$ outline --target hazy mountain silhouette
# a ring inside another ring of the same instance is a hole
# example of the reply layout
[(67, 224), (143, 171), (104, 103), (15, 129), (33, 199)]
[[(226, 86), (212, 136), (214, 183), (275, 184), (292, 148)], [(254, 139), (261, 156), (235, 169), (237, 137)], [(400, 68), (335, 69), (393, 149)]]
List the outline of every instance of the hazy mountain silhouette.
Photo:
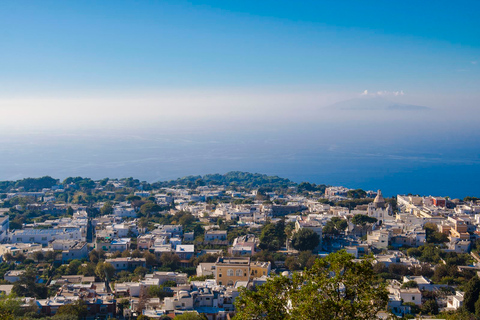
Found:
[(330, 105), (325, 108), (331, 109), (344, 110), (403, 110), (407, 111), (420, 110), (428, 110), (431, 108), (424, 106), (413, 105), (407, 104), (403, 104), (391, 101), (382, 97), (376, 96), (363, 96), (361, 97), (338, 102)]

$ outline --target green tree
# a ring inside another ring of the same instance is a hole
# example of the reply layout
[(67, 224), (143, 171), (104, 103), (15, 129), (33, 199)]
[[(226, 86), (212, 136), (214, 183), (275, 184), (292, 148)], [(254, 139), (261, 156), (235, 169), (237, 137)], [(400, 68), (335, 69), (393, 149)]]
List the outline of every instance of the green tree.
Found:
[(1, 295), (0, 298), (0, 319), (4, 320), (12, 320), (22, 315), (22, 302), (20, 299), (16, 298), (12, 295), (7, 296), (5, 295)]
[(374, 285), (376, 276), (373, 270), (372, 262), (370, 258), (357, 262), (353, 262), (353, 257), (343, 250), (336, 253), (332, 253), (325, 258), (316, 260), (312, 268), (302, 273), (294, 273), (292, 277), (278, 276), (268, 279), (267, 283), (252, 290), (242, 288), (240, 295), (235, 301), (237, 313), (234, 319), (269, 319), (273, 320), (282, 319), (290, 320), (316, 319), (321, 320), (342, 319), (346, 320), (361, 319), (374, 319), (377, 313), (386, 308), (388, 300), (388, 293), (383, 284)]
[(355, 225), (362, 226), (364, 226), (368, 224), (376, 223), (377, 221), (377, 219), (373, 217), (370, 217), (366, 215), (361, 214), (357, 214), (352, 218), (351, 222)]
[(56, 315), (60, 316), (65, 315), (73, 315), (78, 319), (80, 320), (87, 316), (87, 309), (86, 302), (80, 299), (78, 300), (77, 300), (73, 303), (63, 305), (59, 307), (56, 313)]
[(35, 261), (39, 262), (43, 260), (44, 260), (45, 257), (42, 251), (36, 251), (33, 253), (33, 257)]
[(101, 215), (108, 215), (113, 214), (113, 207), (111, 202), (107, 201), (102, 207), (100, 210)]
[(134, 270), (134, 274), (141, 277), (144, 277), (145, 275), (148, 271), (148, 269), (144, 267), (140, 266), (138, 267)]
[(466, 284), (465, 289), (464, 301), (463, 308), (467, 311), (471, 313), (475, 313), (475, 303), (479, 300), (480, 292), (480, 279), (476, 276), (475, 276)]
[(267, 223), (262, 229), (262, 231), (259, 238), (260, 242), (260, 248), (265, 250), (274, 251), (278, 250), (282, 245), (280, 241), (277, 237), (277, 231), (274, 224), (270, 223)]
[(123, 310), (127, 309), (130, 305), (130, 303), (129, 299), (124, 299), (126, 298), (122, 299), (117, 303), (117, 305), (120, 311), (119, 314), (122, 315), (123, 315)]
[(349, 190), (347, 193), (347, 197), (354, 199), (357, 199), (366, 198), (366, 194), (367, 195), (365, 191), (361, 189), (357, 189), (355, 190)]
[(303, 228), (297, 232), (293, 235), (292, 240), (292, 246), (296, 249), (300, 251), (312, 251), (319, 245), (320, 241), (319, 235), (311, 229)]
[(18, 281), (13, 284), (12, 293), (17, 296), (24, 297), (22, 296), (29, 297), (35, 297), (39, 299), (43, 299), (46, 298), (48, 292), (47, 287), (43, 284), (37, 284), (36, 281), (37, 277), (37, 273), (36, 269), (32, 267), (28, 267), (19, 277)]
[(160, 262), (162, 266), (170, 269), (173, 270), (177, 269), (180, 263), (181, 258), (177, 255), (172, 253), (163, 253), (160, 257)]
[(285, 261), (285, 265), (289, 270), (293, 271), (298, 270), (302, 270), (306, 268), (308, 269), (312, 267), (316, 259), (316, 258), (315, 254), (314, 256), (311, 251), (303, 251), (297, 256), (291, 256), (287, 257)]
[(428, 243), (432, 243), (436, 244), (448, 242), (449, 240), (447, 235), (438, 231), (436, 224), (428, 222), (424, 224), (424, 228), (426, 232), (426, 242)]
[(185, 312), (185, 313), (175, 316), (175, 319), (178, 320), (207, 320), (207, 318), (204, 314), (200, 314), (193, 312)]
[(78, 270), (78, 274), (80, 274), (84, 276), (95, 276), (95, 271), (96, 265), (92, 262), (87, 262), (79, 267)]
[(104, 251), (101, 249), (93, 249), (89, 254), (89, 260), (94, 263), (98, 263), (100, 260), (104, 260), (106, 256)]
[(150, 286), (148, 289), (148, 296), (153, 297), (163, 298), (167, 297), (171, 297), (174, 295), (173, 291), (169, 291), (165, 290), (165, 286), (163, 285), (161, 286)]
[(144, 216), (148, 216), (153, 213), (155, 213), (161, 211), (162, 208), (158, 205), (152, 202), (147, 202), (140, 207), (140, 211), (143, 215)]
[(115, 268), (109, 263), (103, 262), (101, 262), (97, 264), (95, 271), (95, 275), (102, 280), (110, 280), (113, 276), (115, 273)]
[(76, 259), (71, 261), (70, 262), (67, 268), (66, 273), (69, 275), (77, 275), (79, 271), (79, 267), (83, 264), (82, 263), (81, 261)]
[(345, 220), (338, 217), (332, 217), (325, 225), (322, 231), (324, 234), (329, 235), (337, 235), (345, 231), (345, 230), (348, 226), (348, 222)]
[(147, 251), (143, 254), (143, 258), (147, 259), (146, 260), (146, 265), (149, 266), (154, 266), (158, 264), (158, 263), (157, 259), (155, 255)]
[(439, 308), (438, 304), (435, 299), (429, 299), (423, 303), (421, 309), (421, 313), (424, 314), (433, 315), (437, 315), (439, 312)]

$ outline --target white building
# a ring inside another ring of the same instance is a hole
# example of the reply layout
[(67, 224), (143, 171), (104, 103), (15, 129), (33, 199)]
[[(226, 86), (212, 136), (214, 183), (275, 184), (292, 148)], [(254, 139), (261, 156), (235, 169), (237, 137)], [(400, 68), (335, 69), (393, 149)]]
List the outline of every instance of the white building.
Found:
[(43, 245), (47, 245), (50, 241), (57, 240), (69, 240), (86, 241), (83, 237), (80, 229), (71, 228), (67, 229), (30, 229), (16, 230), (10, 234), (10, 242), (23, 243), (39, 243)]
[(379, 249), (384, 249), (388, 248), (389, 241), (390, 237), (390, 234), (388, 230), (387, 230), (379, 229), (381, 230), (376, 230), (372, 231), (367, 234), (367, 243), (370, 245)]
[(68, 261), (77, 259), (80, 260), (88, 257), (88, 250), (87, 243), (85, 242), (76, 242), (74, 245), (67, 249), (62, 251), (62, 263), (66, 264)]
[(225, 230), (208, 230), (210, 231), (206, 231), (204, 235), (204, 240), (207, 241), (213, 241), (218, 240), (223, 241), (227, 240), (227, 231)]
[(456, 291), (456, 294), (447, 298), (447, 308), (456, 310), (462, 307), (464, 299), (464, 292)]
[(113, 211), (113, 215), (117, 217), (126, 218), (134, 218), (138, 215), (137, 214), (133, 208), (128, 208), (117, 206), (115, 206)]
[(17, 282), (19, 280), (21, 275), (26, 271), (24, 270), (10, 270), (6, 272), (4, 276), (4, 280), (8, 281), (11, 283)]
[(380, 190), (379, 189), (377, 195), (375, 198), (373, 202), (368, 204), (367, 211), (368, 216), (376, 218), (379, 222), (389, 221), (393, 221), (395, 218), (393, 215), (393, 211), (391, 205), (389, 204), (387, 205)]

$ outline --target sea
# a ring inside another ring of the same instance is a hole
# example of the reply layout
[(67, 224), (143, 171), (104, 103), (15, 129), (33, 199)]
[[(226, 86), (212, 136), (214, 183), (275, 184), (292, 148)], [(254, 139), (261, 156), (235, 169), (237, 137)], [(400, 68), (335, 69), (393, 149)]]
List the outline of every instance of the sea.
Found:
[(48, 175), (60, 179), (72, 176), (89, 177), (93, 179), (131, 177), (150, 182), (168, 180), (189, 175), (199, 175), (232, 171), (243, 171), (281, 176), (296, 182), (308, 181), (312, 183), (375, 190), (381, 189), (386, 196), (393, 196), (397, 194), (414, 194), (462, 198), (468, 196), (480, 196), (480, 134), (475, 121), (449, 123), (448, 119), (424, 122), (426, 117), (414, 121), (415, 116), (409, 115), (399, 119), (398, 115), (387, 114), (370, 121), (368, 117), (359, 118), (351, 117), (346, 122), (340, 117), (307, 121), (260, 121), (256, 120), (225, 123), (211, 122), (175, 124), (170, 126), (128, 127), (109, 129), (88, 128), (80, 130), (27, 130), (12, 133), (4, 132), (0, 134), (0, 180), (11, 180)]

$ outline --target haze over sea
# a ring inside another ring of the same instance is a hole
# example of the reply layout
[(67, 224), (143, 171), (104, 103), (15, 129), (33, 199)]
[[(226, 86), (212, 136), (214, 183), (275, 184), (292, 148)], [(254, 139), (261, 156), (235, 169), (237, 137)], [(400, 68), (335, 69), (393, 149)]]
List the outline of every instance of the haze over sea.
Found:
[[(0, 179), (7, 180), (48, 175), (62, 179), (69, 176), (81, 176), (99, 179), (106, 177), (114, 178), (133, 177), (150, 182), (173, 179), (184, 176), (233, 171), (248, 171), (282, 176), (297, 182), (305, 181), (373, 190), (381, 188), (387, 196), (410, 193), (414, 194), (459, 197), (479, 195), (480, 159), (480, 135), (473, 121), (463, 121), (461, 126), (449, 125), (452, 115), (428, 111), (411, 112), (391, 111), (361, 111), (327, 112), (323, 110), (305, 119), (286, 123), (276, 117), (235, 121), (181, 121), (140, 129), (126, 125), (121, 128), (60, 131), (45, 130), (11, 134), (5, 133), (0, 149), (2, 156)], [(332, 120), (336, 117), (344, 118), (340, 125)]]

